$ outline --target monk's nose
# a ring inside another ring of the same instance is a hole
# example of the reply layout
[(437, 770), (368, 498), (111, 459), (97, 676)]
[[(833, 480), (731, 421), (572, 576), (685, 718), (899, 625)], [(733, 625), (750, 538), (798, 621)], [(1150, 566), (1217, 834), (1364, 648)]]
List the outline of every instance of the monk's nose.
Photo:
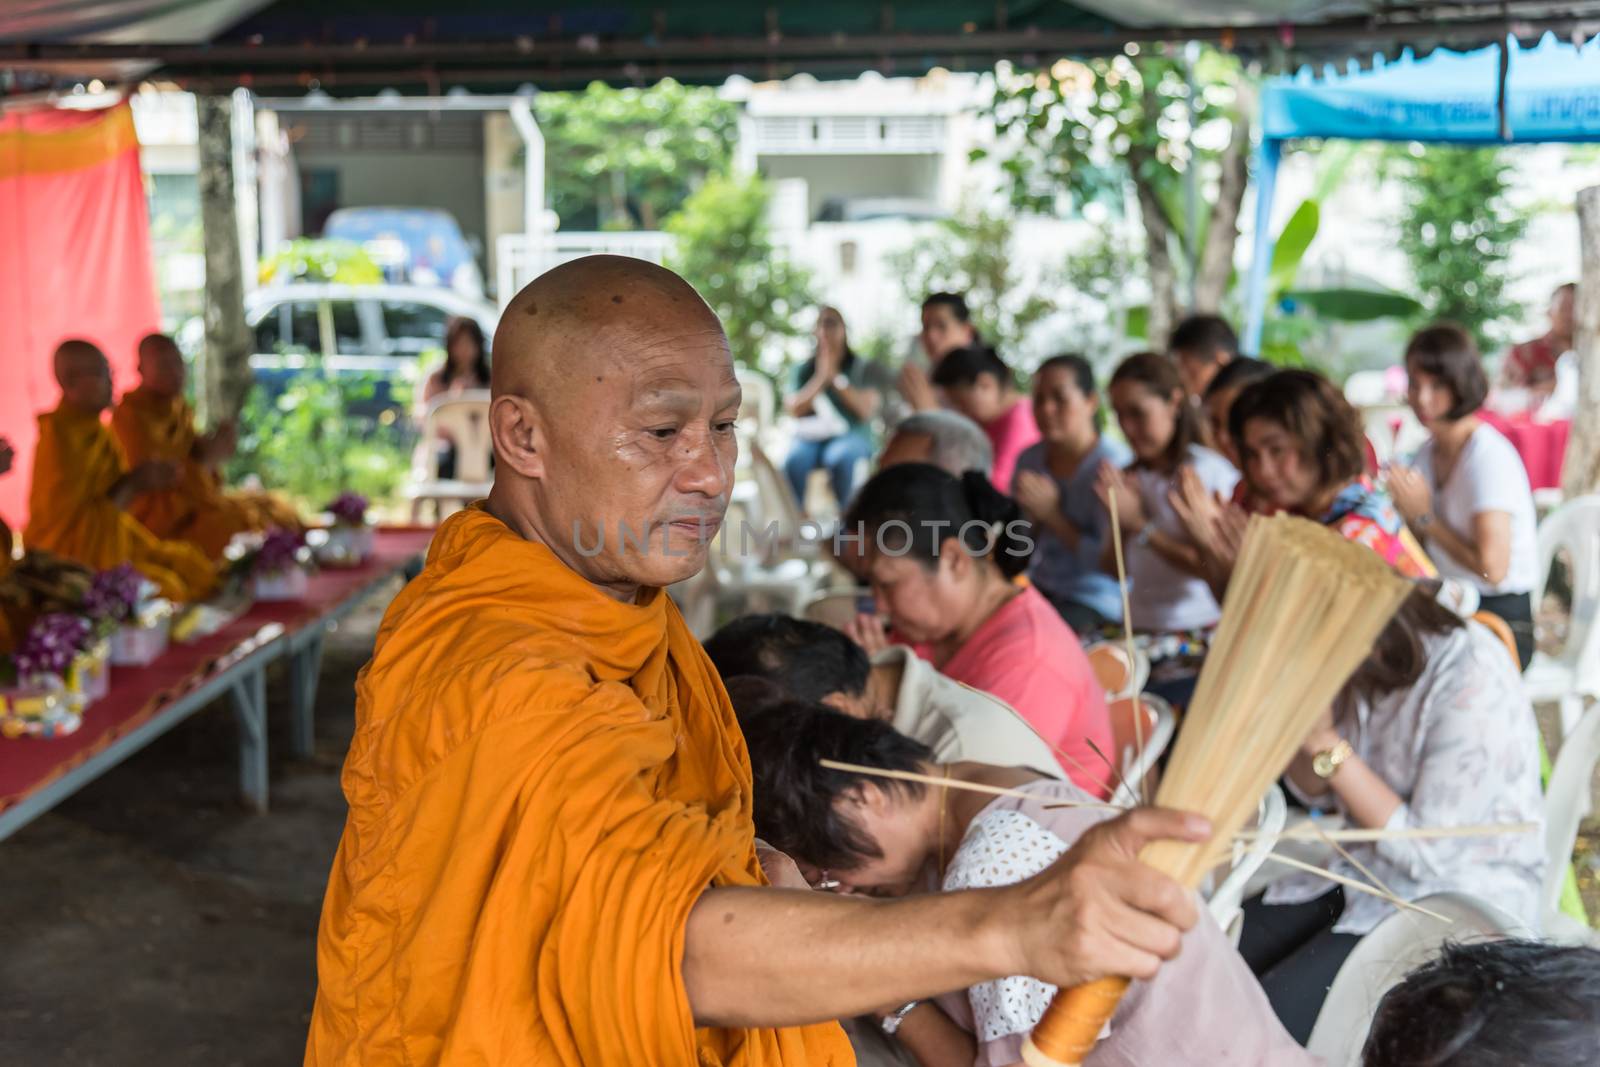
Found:
[(732, 487), (732, 460), (726, 456), (712, 435), (685, 435), (680, 468), (676, 481), (679, 491), (710, 497), (726, 497)]

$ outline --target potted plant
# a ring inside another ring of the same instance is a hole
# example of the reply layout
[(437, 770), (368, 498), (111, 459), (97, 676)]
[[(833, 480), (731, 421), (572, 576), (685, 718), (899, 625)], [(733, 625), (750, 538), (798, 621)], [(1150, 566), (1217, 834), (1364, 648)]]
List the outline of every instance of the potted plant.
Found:
[(297, 531), (277, 527), (266, 534), (250, 565), (254, 598), (260, 601), (289, 601), (303, 598), (308, 588), (308, 576), (304, 566), (305, 546), (304, 536)]
[(66, 701), (73, 711), (80, 714), (90, 703), (106, 694), (109, 686), (109, 641), (95, 636), (89, 619), (81, 615), (61, 612), (42, 615), (30, 629), (14, 656), (19, 683), (23, 689), (51, 688), (53, 679), (64, 689)]
[(84, 599), (84, 608), (97, 630), (109, 637), (111, 662), (115, 666), (146, 666), (164, 651), (169, 641), (172, 612), (170, 601), (149, 595), (156, 589), (131, 565), (125, 564), (96, 574)]

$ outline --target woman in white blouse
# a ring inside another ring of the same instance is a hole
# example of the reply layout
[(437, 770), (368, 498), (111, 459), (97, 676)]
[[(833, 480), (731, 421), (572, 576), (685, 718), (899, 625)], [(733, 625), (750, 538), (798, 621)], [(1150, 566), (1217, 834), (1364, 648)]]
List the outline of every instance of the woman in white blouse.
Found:
[[(1437, 601), (1437, 583), (1421, 583), (1390, 623), (1325, 720), (1308, 737), (1286, 775), (1292, 792), (1309, 807), (1340, 812), (1354, 828), (1395, 829), (1541, 821), (1542, 804), (1537, 724), (1505, 645), (1482, 625), (1464, 622)], [(1343, 893), (1315, 875), (1297, 875), (1276, 883), (1264, 895), (1246, 903), (1241, 950), (1292, 1035), (1307, 1039), (1328, 986), (1355, 943), (1393, 909), (1379, 897)], [(1335, 873), (1367, 882), (1365, 870), (1403, 900), (1443, 891), (1464, 891), (1482, 897), (1537, 929), (1545, 858), (1542, 832), (1459, 838), (1395, 838), (1344, 846), (1357, 864), (1338, 856), (1328, 866)]]
[(1390, 470), (1389, 489), (1397, 507), (1424, 545), (1442, 576), (1462, 580), (1479, 590), (1481, 608), (1502, 617), (1512, 628), (1522, 668), (1528, 665), (1533, 649), (1531, 591), (1537, 583), (1536, 515), (1526, 469), (1514, 448), (1499, 432), (1475, 416), (1489, 391), (1481, 357), (1471, 336), (1456, 325), (1438, 324), (1416, 333), (1407, 347), (1405, 361), (1409, 377), (1408, 398), (1412, 410), (1431, 436), (1408, 466), (1396, 466)]

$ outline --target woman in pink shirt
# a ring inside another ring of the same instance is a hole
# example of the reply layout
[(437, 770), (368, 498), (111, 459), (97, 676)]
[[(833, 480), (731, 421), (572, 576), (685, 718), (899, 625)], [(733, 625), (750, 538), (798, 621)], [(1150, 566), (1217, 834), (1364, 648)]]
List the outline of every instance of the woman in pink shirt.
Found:
[(1010, 369), (991, 348), (969, 347), (951, 352), (941, 360), (933, 375), (933, 383), (942, 389), (950, 405), (979, 424), (991, 441), (994, 453), (990, 481), (1003, 492), (1010, 492), (1018, 458), (1029, 447), (1041, 440), (1041, 435), (1035, 421), (1030, 399), (1017, 389)]
[[(1032, 529), (1013, 500), (996, 490), (979, 471), (959, 478), (928, 464), (903, 464), (881, 472), (862, 488), (844, 522), (844, 536), (861, 538), (865, 546), (867, 570), (879, 611), (888, 616), (896, 635), (947, 676), (1009, 703), (1056, 751), (1062, 768), (1079, 787), (1104, 798), (1115, 775), (1100, 754), (1115, 751), (1106, 700), (1075, 634), (1039, 591), (1014, 581), (1025, 569), (1034, 547)], [(879, 619), (865, 615), (852, 627), (852, 636), (871, 653), (888, 644)]]

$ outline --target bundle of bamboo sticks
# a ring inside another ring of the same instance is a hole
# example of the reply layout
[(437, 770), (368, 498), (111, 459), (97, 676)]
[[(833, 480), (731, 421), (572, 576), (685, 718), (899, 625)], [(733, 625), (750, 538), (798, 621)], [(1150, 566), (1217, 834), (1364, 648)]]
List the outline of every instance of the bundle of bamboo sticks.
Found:
[[(1216, 841), (1230, 842), (1254, 811), (1268, 786), (1281, 774), (1413, 586), (1371, 551), (1320, 525), (1288, 516), (1256, 517), (1249, 523), (1220, 621), (1156, 797), (1157, 805), (1204, 814), (1212, 821)], [(1060, 992), (1024, 1047), (1024, 1060), (1032, 1067), (1076, 1067), (1090, 1053), (1128, 984), (1126, 979), (1113, 978)], [(1214, 846), (1159, 841), (1143, 850), (1141, 860), (1192, 889), (1198, 885), (1217, 856)]]

